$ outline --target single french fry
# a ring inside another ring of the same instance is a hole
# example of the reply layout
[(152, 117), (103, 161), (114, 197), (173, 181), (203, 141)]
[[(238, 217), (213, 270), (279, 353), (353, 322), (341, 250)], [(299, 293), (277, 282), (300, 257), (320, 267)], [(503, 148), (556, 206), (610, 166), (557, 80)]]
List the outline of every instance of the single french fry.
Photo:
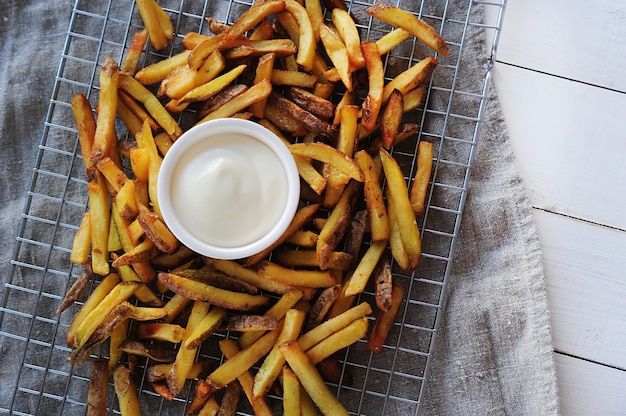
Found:
[(316, 326), (323, 321), (324, 318), (341, 292), (342, 287), (341, 283), (325, 289), (319, 294), (319, 295), (313, 304), (307, 316), (305, 328), (308, 330)]
[(290, 145), (289, 148), (292, 154), (303, 156), (329, 164), (335, 167), (352, 179), (359, 182), (364, 182), (363, 172), (358, 167), (352, 158), (335, 148), (320, 142), (316, 142), (314, 143), (298, 143)]
[(437, 33), (434, 28), (422, 20), (417, 18), (414, 14), (402, 9), (382, 3), (378, 3), (365, 10), (368, 14), (384, 22), (406, 30), (434, 50), (440, 53), (444, 56), (447, 56), (449, 52), (449, 46), (442, 36)]
[(379, 353), (382, 349), (384, 343), (393, 325), (404, 297), (404, 290), (400, 284), (394, 282), (392, 287), (391, 306), (387, 311), (380, 311), (377, 316), (371, 333), (366, 344), (367, 348), (376, 353)]
[(168, 43), (168, 39), (162, 25), (156, 8), (159, 7), (153, 0), (135, 0), (141, 17), (148, 31), (151, 45), (157, 50), (161, 50), (167, 47)]
[(383, 142), (384, 149), (390, 149), (394, 142), (398, 134), (400, 126), (402, 122), (403, 112), (403, 95), (399, 90), (394, 89), (389, 96), (382, 113), (380, 125), (380, 132)]
[(319, 29), (324, 20), (323, 10), (321, 5), (320, 0), (305, 0), (304, 5), (307, 12), (312, 25), (314, 36), (315, 42), (318, 43), (320, 39)]
[(299, 345), (297, 341), (289, 341), (280, 345), (279, 349), (305, 389), (318, 407), (324, 415), (348, 415), (347, 411), (337, 399), (324, 382), (320, 374)]
[(91, 214), (90, 224), (92, 249), (91, 250), (91, 259), (93, 271), (97, 274), (104, 276), (108, 274), (110, 269), (108, 259), (108, 241), (109, 223), (111, 214), (110, 203), (110, 199), (102, 176), (98, 173), (94, 178), (88, 182), (89, 202), (89, 207)]
[(346, 296), (353, 296), (362, 293), (384, 251), (387, 246), (387, 241), (383, 240), (374, 242), (371, 244), (354, 272), (348, 282), (345, 293)]
[(83, 162), (85, 165), (87, 171), (93, 164), (90, 159), (94, 139), (96, 130), (96, 122), (89, 102), (85, 96), (81, 93), (78, 93), (72, 97), (71, 105), (76, 124)]
[(135, 79), (144, 85), (150, 85), (158, 83), (164, 79), (173, 71), (177, 68), (186, 65), (191, 51), (185, 50), (168, 58), (158, 61), (143, 68), (136, 73)]
[(144, 48), (148, 38), (148, 29), (144, 29), (138, 31), (134, 34), (132, 39), (128, 50), (124, 60), (121, 67), (121, 72), (134, 76), (138, 69), (140, 59)]
[(184, 103), (207, 100), (224, 89), (227, 86), (233, 82), (245, 69), (247, 65), (238, 65), (238, 66), (204, 84), (198, 86), (191, 90), (181, 97), (179, 102)]
[(372, 132), (378, 119), (378, 115), (382, 106), (384, 83), (384, 68), (382, 63), (381, 56), (378, 46), (375, 42), (368, 41), (360, 43), (368, 75), (369, 91), (362, 105), (362, 124), (368, 132)]
[(386, 257), (382, 257), (375, 271), (375, 299), (377, 307), (383, 311), (388, 311), (392, 305), (392, 282), (393, 284), (391, 265), (389, 259)]
[(99, 77), (100, 85), (100, 90), (97, 120), (93, 143), (89, 158), (91, 163), (95, 163), (106, 156), (110, 156), (115, 147), (114, 140), (116, 136), (115, 131), (115, 120), (117, 113), (117, 108), (119, 76), (119, 68), (116, 62), (112, 58), (107, 57), (100, 71)]
[(295, 373), (288, 367), (284, 366), (282, 370), (283, 401), (283, 414), (286, 416), (300, 416), (300, 386), (301, 386)]
[(185, 329), (179, 325), (164, 323), (155, 323), (152, 322), (148, 323), (139, 323), (136, 328), (135, 336), (140, 339), (164, 341), (175, 343), (180, 343), (183, 339)]
[[(271, 79), (272, 73), (274, 66), (276, 55), (275, 53), (267, 53), (260, 57), (258, 61), (256, 75), (255, 73), (254, 83), (256, 84), (264, 80)], [(256, 118), (263, 118), (266, 100), (260, 100), (250, 106), (250, 110)]]
[(192, 300), (206, 302), (229, 309), (245, 311), (252, 310), (266, 305), (269, 301), (268, 297), (260, 295), (251, 295), (222, 289), (209, 285), (169, 273), (158, 273), (158, 280), (170, 290), (176, 293), (179, 293)]
[(176, 238), (162, 221), (157, 214), (150, 213), (143, 211), (139, 213), (138, 218), (139, 222), (143, 229), (147, 238), (154, 243), (157, 248), (162, 252), (167, 253), (173, 253), (178, 246), (178, 241)]
[(137, 390), (129, 369), (124, 365), (120, 365), (114, 369), (112, 373), (115, 391), (116, 393), (121, 414), (125, 416), (141, 416), (141, 410)]
[(380, 183), (379, 173), (374, 160), (370, 154), (363, 150), (356, 153), (354, 159), (361, 169), (364, 174), (364, 193), (370, 226), (371, 237), (373, 241), (381, 241), (388, 240), (390, 233), (388, 213), (386, 208)]
[[(196, 352), (196, 348), (179, 348), (176, 357), (176, 359), (167, 377), (167, 384), (173, 396), (178, 396), (182, 390), (186, 380), (195, 360)], [(191, 336), (207, 314), (209, 309), (209, 304), (201, 301), (195, 301), (192, 308), (183, 337), (183, 343)]]
[(417, 152), (417, 169), (413, 179), (410, 194), (410, 203), (416, 215), (422, 215), (424, 212), (428, 183), (429, 183), (432, 170), (433, 158), (433, 147), (432, 143), (424, 141), (419, 142)]
[(379, 153), (381, 157), (383, 169), (387, 180), (386, 196), (388, 200), (392, 199), (394, 207), (397, 211), (396, 216), (401, 237), (404, 248), (408, 256), (410, 268), (416, 268), (419, 262), (421, 254), (421, 238), (413, 210), (410, 203), (409, 199), (407, 186), (401, 169), (393, 157), (382, 148)]
[(89, 387), (87, 401), (87, 416), (102, 416), (106, 415), (106, 403), (108, 383), (108, 377), (109, 373), (108, 360), (104, 359), (95, 359), (91, 361), (91, 367), (89, 379)]
[(320, 38), (330, 59), (335, 66), (342, 82), (348, 91), (352, 91), (353, 87), (352, 78), (352, 72), (350, 66), (350, 61), (347, 49), (340, 38), (326, 24), (322, 24), (320, 28)]
[(338, 8), (334, 8), (331, 13), (332, 21), (338, 33), (345, 44), (350, 64), (352, 68), (361, 68), (366, 64), (361, 49), (361, 43), (360, 36), (356, 27), (356, 24), (349, 13), (345, 10)]
[(386, 103), (393, 91), (397, 89), (403, 94), (407, 93), (417, 87), (431, 75), (438, 63), (437, 59), (431, 56), (429, 56), (409, 68), (395, 77), (395, 78), (385, 85), (383, 92), (383, 103)]
[(266, 260), (259, 264), (257, 271), (259, 274), (267, 279), (277, 281), (294, 286), (321, 288), (329, 287), (335, 284), (335, 280), (331, 274), (327, 272), (311, 270), (296, 270), (287, 268)]
[(299, 28), (298, 50), (296, 60), (298, 64), (306, 71), (311, 71), (316, 51), (316, 40), (314, 30), (308, 12), (301, 4), (294, 0), (285, 0), (285, 7), (288, 12), (294, 16), (298, 24)]
[(91, 213), (87, 210), (84, 214), (78, 229), (74, 237), (70, 257), (70, 262), (74, 264), (84, 264), (88, 263), (91, 244)]

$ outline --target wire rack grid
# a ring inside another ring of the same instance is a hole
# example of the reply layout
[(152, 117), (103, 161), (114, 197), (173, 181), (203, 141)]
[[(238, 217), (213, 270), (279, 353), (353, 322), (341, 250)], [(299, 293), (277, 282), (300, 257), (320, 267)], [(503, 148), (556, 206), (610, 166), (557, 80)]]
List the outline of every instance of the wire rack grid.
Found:
[[(56, 314), (58, 304), (81, 270), (70, 265), (69, 256), (74, 234), (87, 207), (86, 181), (70, 104), (73, 94), (83, 92), (93, 104), (97, 102), (99, 68), (108, 55), (121, 62), (134, 32), (143, 28), (134, 2), (119, 0), (97, 1), (77, 0), (73, 9), (22, 218), (0, 310), (0, 332), (3, 354), (12, 354), (5, 370), (14, 377), (0, 398), (0, 413), (22, 415), (50, 413), (69, 415), (86, 413), (89, 365), (71, 366), (67, 360), (70, 350), (65, 343), (65, 334), (73, 313)], [(416, 145), (421, 139), (433, 142), (435, 150), (434, 171), (430, 185), (426, 213), (419, 220), (423, 244), (423, 253), (418, 270), (408, 273), (394, 267), (394, 277), (405, 289), (407, 295), (395, 324), (381, 352), (373, 355), (361, 341), (337, 355), (342, 367), (342, 382), (329, 386), (352, 415), (413, 415), (419, 413), (432, 352), (435, 347), (434, 338), (445, 300), (445, 288), (464, 203), (490, 77), (505, 1), (435, 0), (397, 0), (394, 4), (412, 11), (440, 31), (452, 47), (449, 56), (442, 57), (429, 83), (427, 105), (412, 116), (422, 127), (416, 138), (404, 142), (393, 149), (393, 155), (403, 168), (408, 184), (416, 167)], [(161, 0), (160, 4), (172, 18), (177, 35), (169, 50), (157, 52), (147, 47), (142, 59), (143, 66), (181, 50), (181, 38), (190, 31), (207, 32), (206, 17), (211, 16), (228, 23), (233, 22), (252, 2), (236, 0), (226, 1)], [(194, 388), (189, 384), (179, 397), (169, 403), (153, 392), (140, 364), (136, 375), (144, 414), (182, 415)], [(386, 76), (392, 77), (429, 53), (415, 39), (410, 38), (385, 58)], [(390, 30), (389, 26), (375, 22), (364, 12), (373, 2), (355, 0), (348, 3), (363, 38), (376, 39)], [(221, 359), (215, 348), (202, 348), (200, 359), (217, 361)], [(108, 409), (110, 414), (119, 413), (110, 385)], [(482, 19), (485, 8), (492, 8), (495, 21), (487, 23)], [(486, 34), (485, 45), (468, 40)], [(361, 297), (371, 301), (374, 293), (366, 290)], [(243, 405), (238, 414), (251, 414), (251, 410)], [(184, 126), (186, 114), (179, 120)]]

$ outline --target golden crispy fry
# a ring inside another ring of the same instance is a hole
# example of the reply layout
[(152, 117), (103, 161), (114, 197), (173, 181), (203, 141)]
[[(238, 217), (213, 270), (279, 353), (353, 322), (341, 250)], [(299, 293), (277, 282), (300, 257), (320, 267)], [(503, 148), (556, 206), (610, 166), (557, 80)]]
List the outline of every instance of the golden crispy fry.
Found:
[(282, 370), (283, 401), (283, 414), (286, 416), (300, 416), (300, 390), (301, 386), (294, 372), (288, 367), (284, 366)]
[(434, 70), (439, 61), (435, 57), (429, 56), (398, 75), (384, 87), (383, 96), (383, 102), (386, 103), (393, 90), (397, 89), (403, 94), (408, 92), (419, 86)]
[(96, 124), (90, 103), (82, 93), (78, 93), (73, 96), (71, 103), (73, 114), (76, 122), (78, 134), (78, 138), (80, 145), (84, 164), (87, 171), (93, 164), (90, 159), (94, 139), (96, 130)]
[(279, 69), (273, 69), (271, 76), (271, 80), (272, 84), (277, 85), (287, 85), (299, 87), (304, 88), (312, 88), (315, 84), (317, 82), (317, 78), (313, 75), (304, 72), (283, 70)]
[(136, 32), (133, 36), (129, 49), (123, 62), (122, 61), (121, 72), (134, 76), (138, 69), (139, 61), (148, 38), (148, 30), (144, 29)]
[(316, 365), (336, 352), (358, 341), (367, 335), (368, 325), (368, 317), (364, 317), (354, 321), (346, 327), (334, 333), (310, 349), (306, 351), (306, 353), (312, 365)]
[(73, 243), (70, 256), (70, 262), (74, 264), (84, 264), (88, 263), (91, 244), (91, 212), (85, 212), (78, 229), (74, 237)]
[(326, 180), (313, 165), (312, 160), (308, 158), (296, 155), (293, 155), (300, 176), (311, 188), (316, 194), (321, 195), (325, 188), (326, 188), (327, 182)]
[(221, 323), (226, 316), (226, 310), (219, 307), (215, 307), (210, 310), (185, 338), (184, 347), (187, 349), (192, 350), (197, 348), (215, 331), (220, 328)]
[(186, 297), (193, 300), (206, 302), (229, 309), (245, 311), (256, 309), (267, 304), (270, 298), (259, 295), (252, 295), (229, 291), (169, 273), (158, 273), (158, 280), (173, 292), (182, 294)]
[(117, 92), (119, 80), (119, 68), (116, 62), (112, 58), (107, 57), (100, 71), (100, 92), (96, 128), (90, 156), (89, 155), (90, 162), (95, 163), (105, 157), (110, 155), (115, 148), (114, 140), (116, 140), (115, 125), (115, 120), (117, 112), (117, 100), (118, 96)]
[(308, 358), (296, 340), (280, 344), (279, 349), (305, 389), (318, 407), (324, 415), (348, 415), (348, 413), (324, 382), (318, 371)]
[(108, 238), (110, 215), (110, 199), (102, 176), (98, 172), (94, 179), (90, 180), (88, 184), (89, 198), (89, 203), (91, 215), (90, 223), (92, 248), (91, 253), (92, 268), (95, 273), (104, 276), (108, 274), (110, 270), (108, 260)]
[(363, 54), (368, 75), (369, 85), (368, 93), (362, 105), (362, 124), (369, 133), (374, 130), (382, 104), (384, 81), (384, 69), (381, 58), (380, 52), (376, 43), (368, 41), (361, 44)]
[(403, 111), (403, 98), (402, 93), (395, 88), (391, 93), (384, 108), (381, 116), (380, 131), (383, 141), (383, 145), (386, 149), (390, 149), (396, 138), (402, 121)]
[(429, 183), (432, 169), (433, 157), (433, 147), (432, 143), (424, 141), (419, 141), (417, 153), (417, 167), (410, 193), (410, 203), (416, 215), (422, 215), (424, 212), (427, 188)]
[(144, 85), (148, 85), (155, 84), (164, 80), (173, 70), (186, 64), (191, 51), (186, 50), (167, 58), (149, 65), (139, 70), (135, 76), (135, 79)]
[(302, 248), (312, 248), (316, 246), (318, 235), (310, 230), (300, 230), (302, 231), (297, 231), (290, 236), (286, 241), (287, 243), (292, 244), (298, 246)]
[(449, 50), (449, 46), (445, 40), (436, 32), (434, 28), (425, 22), (417, 18), (414, 14), (396, 7), (381, 3), (377, 3), (366, 10), (368, 14), (384, 22), (406, 30), (426, 44), (429, 47), (447, 57)]
[(168, 254), (161, 254), (151, 260), (152, 264), (156, 267), (166, 270), (170, 270), (183, 264), (189, 261), (198, 256), (197, 254), (185, 246), (180, 244), (178, 248), (174, 253)]
[(392, 287), (391, 306), (387, 311), (380, 311), (376, 318), (374, 326), (366, 344), (367, 348), (376, 353), (380, 352), (389, 332), (393, 326), (404, 296), (404, 289), (399, 284), (394, 282)]
[(136, 0), (137, 5), (139, 12), (149, 34), (151, 45), (157, 50), (165, 49), (168, 45), (168, 38), (162, 25), (161, 16), (157, 9), (161, 7), (153, 0)]
[(296, 60), (298, 64), (306, 71), (311, 71), (316, 51), (316, 40), (312, 24), (306, 9), (301, 4), (294, 0), (285, 0), (286, 9), (296, 20), (299, 27), (298, 50)]
[(364, 181), (363, 173), (352, 158), (337, 149), (323, 143), (315, 142), (317, 143), (299, 143), (290, 145), (289, 148), (292, 154), (308, 157), (328, 164), (335, 167), (350, 178), (360, 182)]
[(210, 98), (203, 103), (198, 110), (197, 119), (200, 120), (208, 114), (214, 111), (244, 92), (249, 88), (243, 84), (234, 84), (226, 87), (220, 92)]
[(413, 269), (418, 265), (421, 253), (421, 239), (414, 213), (411, 207), (408, 195), (408, 191), (403, 173), (397, 163), (386, 151), (381, 149), (380, 154), (383, 168), (387, 182), (386, 194), (387, 200), (393, 200), (394, 207), (397, 211), (396, 216), (403, 245), (408, 256), (409, 262), (409, 267)]
[(373, 241), (381, 241), (389, 239), (389, 221), (381, 187), (379, 173), (374, 160), (366, 151), (360, 151), (355, 154), (355, 160), (363, 172), (365, 177), (364, 188), (364, 195), (370, 223), (370, 228), (371, 236)]
[[(254, 80), (255, 85), (263, 80), (267, 80), (271, 79), (272, 73), (274, 66), (276, 54), (274, 53), (267, 53), (259, 58), (257, 69)], [(250, 110), (256, 118), (263, 118), (266, 100), (260, 100), (250, 106)]]
[(119, 81), (119, 87), (127, 92), (137, 100), (143, 103), (146, 109), (165, 131), (169, 134), (172, 139), (176, 139), (182, 134), (182, 130), (176, 121), (163, 106), (156, 96), (135, 79), (125, 74), (120, 74)]
[(341, 80), (348, 91), (352, 91), (353, 87), (352, 80), (352, 74), (348, 52), (341, 39), (338, 35), (325, 24), (322, 24), (320, 28), (320, 38), (329, 57), (337, 70)]
[(100, 159), (96, 164), (97, 169), (101, 172), (108, 182), (113, 188), (114, 192), (118, 192), (124, 184), (130, 180), (123, 171), (108, 157), (103, 157), (105, 158)]
[(323, 10), (321, 5), (320, 0), (305, 0), (304, 5), (307, 12), (312, 25), (315, 41), (317, 44), (320, 39), (319, 29), (324, 20)]
[(221, 91), (240, 75), (245, 69), (247, 65), (240, 65), (217, 77), (208, 82), (193, 89), (188, 92), (181, 98), (179, 102), (184, 103), (207, 100)]
[(125, 365), (120, 365), (114, 369), (112, 373), (115, 391), (116, 393), (121, 414), (125, 416), (141, 416), (141, 412), (137, 390), (129, 370)]
[(387, 241), (375, 241), (371, 244), (359, 263), (356, 269), (346, 284), (345, 296), (353, 296), (362, 293), (384, 251), (387, 246)]
[(352, 68), (361, 68), (366, 64), (361, 50), (361, 45), (360, 36), (353, 19), (347, 11), (339, 8), (332, 9), (332, 21), (345, 45)]
[(108, 377), (109, 373), (108, 360), (100, 358), (91, 361), (91, 369), (89, 379), (89, 387), (87, 401), (87, 416), (102, 416), (106, 415), (106, 401), (108, 385)]
[(290, 269), (265, 260), (260, 263), (257, 272), (266, 279), (277, 281), (294, 286), (321, 288), (329, 287), (335, 284), (335, 280), (331, 274), (326, 272), (311, 270), (298, 270)]
[(253, 390), (254, 397), (262, 397), (267, 394), (274, 382), (278, 377), (284, 365), (285, 361), (277, 347), (284, 342), (297, 339), (302, 328), (305, 317), (305, 313), (295, 309), (290, 309), (285, 315), (283, 327), (278, 337), (275, 345), (266, 357), (255, 376)]
[[(178, 396), (182, 390), (186, 380), (195, 360), (196, 352), (196, 348), (179, 348), (176, 357), (175, 361), (167, 377), (167, 384), (173, 396)], [(189, 338), (195, 331), (209, 312), (209, 303), (195, 300), (191, 312), (188, 319), (183, 338), (185, 344)]]
[(286, 56), (295, 54), (297, 50), (296, 44), (291, 39), (271, 39), (261, 40), (239, 39), (234, 39), (225, 43), (223, 47), (225, 49), (224, 54), (227, 59), (236, 59), (248, 56), (261, 56), (269, 53), (273, 53), (278, 56)]

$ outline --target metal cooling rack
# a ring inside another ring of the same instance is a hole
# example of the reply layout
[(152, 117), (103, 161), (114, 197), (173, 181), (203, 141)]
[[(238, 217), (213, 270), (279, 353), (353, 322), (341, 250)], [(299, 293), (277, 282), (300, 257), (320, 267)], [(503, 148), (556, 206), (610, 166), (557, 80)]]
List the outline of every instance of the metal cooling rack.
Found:
[[(36, 161), (0, 311), (0, 334), (3, 338), (3, 355), (10, 358), (3, 369), (14, 374), (13, 384), (2, 388), (13, 393), (1, 395), (0, 412), (19, 415), (47, 413), (69, 415), (86, 414), (89, 365), (72, 366), (66, 361), (69, 354), (64, 335), (73, 313), (56, 314), (56, 307), (81, 270), (68, 262), (72, 241), (87, 203), (86, 182), (70, 105), (71, 96), (82, 91), (93, 103), (97, 102), (99, 66), (108, 55), (121, 62), (133, 33), (143, 25), (132, 0), (89, 1), (77, 0), (74, 6)], [(433, 340), (445, 297), (444, 292), (462, 212), (475, 148), (505, 1), (431, 0), (414, 1), (392, 0), (399, 6), (410, 10), (439, 30), (452, 46), (449, 57), (442, 57), (429, 85), (427, 106), (414, 114), (422, 128), (416, 140), (408, 140), (394, 149), (394, 156), (404, 168), (408, 181), (414, 172), (416, 142), (427, 139), (435, 144), (436, 158), (426, 213), (420, 221), (424, 250), (420, 265), (413, 274), (394, 269), (394, 279), (405, 287), (407, 295), (395, 326), (380, 354), (371, 354), (360, 342), (344, 351), (338, 358), (353, 381), (330, 386), (351, 414), (390, 415), (413, 415), (419, 412), (434, 344)], [(189, 31), (207, 32), (205, 17), (210, 16), (232, 23), (252, 1), (162, 0), (158, 1), (171, 16), (178, 35), (168, 51), (157, 53), (148, 47), (143, 57), (145, 65), (180, 50), (182, 36)], [(194, 389), (188, 386), (180, 397), (171, 402), (163, 401), (144, 380), (140, 365), (137, 379), (144, 414), (181, 415)], [(424, 49), (411, 38), (386, 58), (386, 75), (392, 76), (431, 52)], [(390, 27), (373, 22), (364, 12), (372, 1), (349, 1), (363, 38), (377, 39)], [(472, 49), (467, 46), (469, 37), (487, 33), (487, 48)], [(110, 414), (119, 414), (111, 386), (108, 405)], [(202, 350), (203, 359), (220, 360), (215, 351)], [(482, 15), (496, 16), (493, 22), (483, 23)], [(371, 300), (374, 294), (365, 291), (362, 298)], [(250, 409), (242, 408), (238, 414), (249, 415)]]

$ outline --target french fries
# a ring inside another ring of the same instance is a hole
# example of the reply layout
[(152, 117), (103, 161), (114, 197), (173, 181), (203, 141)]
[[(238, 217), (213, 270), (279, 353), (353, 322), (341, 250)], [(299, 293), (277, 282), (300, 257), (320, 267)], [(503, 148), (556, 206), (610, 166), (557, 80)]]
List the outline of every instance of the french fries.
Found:
[[(101, 414), (107, 400), (105, 390), (109, 369), (122, 414), (140, 414), (139, 397), (132, 376), (139, 357), (153, 361), (147, 376), (156, 393), (169, 401), (180, 395), (189, 379), (195, 379), (196, 390), (186, 411), (201, 414), (234, 414), (241, 396), (245, 395), (256, 415), (270, 415), (275, 411), (265, 399), (277, 381), (281, 381), (285, 414), (309, 414), (316, 407), (324, 414), (347, 414), (319, 375), (327, 367), (334, 383), (347, 382), (349, 374), (337, 376), (337, 360), (329, 356), (368, 336), (367, 348), (380, 352), (404, 298), (404, 290), (393, 280), (391, 257), (403, 270), (416, 268), (422, 251), (416, 216), (423, 215), (434, 159), (432, 144), (420, 140), (411, 191), (391, 149), (417, 132), (420, 126), (402, 121), (405, 114), (423, 106), (427, 96), (424, 84), (439, 62), (434, 56), (425, 57), (394, 77), (386, 77), (382, 57), (412, 35), (445, 57), (450, 47), (429, 25), (397, 7), (380, 4), (367, 8), (367, 14), (396, 28), (377, 40), (363, 40), (344, 1), (324, 1), (331, 21), (326, 21), (320, 0), (269, 0), (255, 3), (230, 25), (208, 18), (212, 36), (190, 32), (181, 39), (186, 50), (139, 69), (140, 58), (148, 38), (154, 49), (164, 50), (175, 37), (171, 19), (154, 0), (135, 1), (146, 30), (137, 31), (121, 67), (111, 58), (106, 58), (100, 72), (100, 92), (96, 115), (85, 95), (75, 94), (71, 103), (87, 179), (89, 210), (84, 214), (72, 245), (70, 262), (85, 268), (59, 307), (59, 313), (72, 308), (95, 276), (103, 276), (66, 329), (71, 363), (84, 363), (96, 348), (109, 339), (109, 360), (93, 360), (88, 414)], [(160, 215), (156, 182), (163, 158), (189, 125), (183, 115), (194, 109), (194, 124), (228, 116), (255, 120), (281, 137), (296, 162), (303, 183), (300, 206), (288, 229), (270, 248), (240, 261), (204, 258), (180, 244)], [(204, 343), (217, 341), (225, 361), (211, 366), (197, 353)], [(119, 115), (134, 139), (118, 144), (115, 122)], [(368, 285), (373, 286), (373, 299), (355, 304)], [(380, 312), (369, 330), (373, 300)], [(224, 332), (237, 333), (235, 340), (222, 338)]]

